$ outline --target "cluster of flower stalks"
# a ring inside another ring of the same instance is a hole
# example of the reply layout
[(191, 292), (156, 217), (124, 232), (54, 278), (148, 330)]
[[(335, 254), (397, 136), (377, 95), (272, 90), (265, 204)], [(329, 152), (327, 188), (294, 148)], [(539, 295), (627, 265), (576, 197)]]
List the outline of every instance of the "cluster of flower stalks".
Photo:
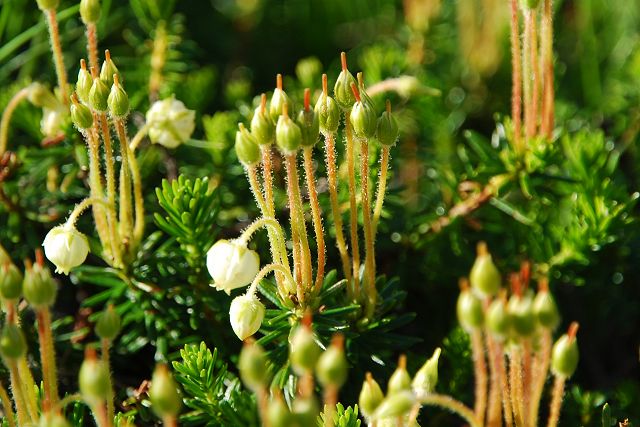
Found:
[[(58, 389), (58, 378), (50, 309), (56, 301), (57, 285), (46, 265), (41, 251), (36, 251), (36, 263), (26, 260), (24, 273), (13, 263), (0, 245), (0, 297), (5, 315), (5, 322), (0, 332), (0, 356), (10, 375), (10, 394), (0, 382), (0, 402), (2, 406), (4, 419), (9, 426), (69, 427), (70, 425), (62, 414), (68, 404), (82, 401), (89, 407), (98, 427), (114, 427), (115, 410), (114, 405), (115, 392), (112, 385), (109, 355), (111, 344), (121, 331), (121, 317), (111, 305), (97, 317), (95, 332), (101, 342), (86, 346), (85, 357), (78, 374), (79, 393), (60, 396)], [(181, 401), (176, 384), (165, 366), (159, 365), (155, 371), (149, 393), (154, 410), (164, 421), (166, 426), (174, 426), (181, 407)], [(21, 314), (28, 309), (33, 310), (36, 315), (42, 380), (37, 384), (27, 361), (28, 349), (21, 325)], [(131, 422), (122, 417), (119, 426), (132, 426)], [(95, 349), (100, 348), (100, 358)]]
[[(314, 174), (313, 155), (322, 134), (332, 221), (344, 276), (347, 281), (348, 299), (363, 306), (362, 320), (372, 319), (377, 299), (375, 253), (375, 236), (384, 200), (390, 151), (398, 137), (398, 126), (387, 101), (385, 111), (378, 118), (373, 103), (365, 89), (361, 72), (356, 80), (347, 68), (346, 55), (342, 53), (342, 70), (335, 84), (333, 98), (328, 91), (327, 75), (323, 75), (322, 88), (314, 108), (311, 107), (311, 91), (306, 88), (302, 107), (297, 111), (282, 87), (282, 77), (278, 75), (276, 88), (268, 105), (264, 93), (251, 121), (251, 130), (239, 123), (235, 145), (237, 156), (246, 170), (249, 182), (262, 216), (252, 224), (235, 240), (220, 240), (213, 245), (207, 256), (207, 265), (216, 288), (227, 292), (251, 284), (246, 294), (233, 299), (230, 312), (233, 329), (241, 340), (253, 335), (260, 327), (266, 309), (255, 295), (258, 284), (267, 274), (274, 272), (279, 296), (283, 304), (297, 311), (301, 317), (309, 309), (314, 310), (321, 304), (317, 297), (323, 284), (327, 242)], [(285, 231), (278, 220), (274, 199), (273, 158), (274, 144), (280, 153), (286, 176), (292, 257), (290, 261)], [(339, 187), (336, 139), (341, 122), (344, 128), (349, 206), (348, 239), (343, 228), (342, 210), (338, 197)], [(261, 269), (258, 254), (246, 247), (250, 239), (261, 226), (267, 229), (271, 252), (271, 263)], [(373, 180), (370, 176), (371, 145), (374, 140), (380, 144), (380, 169), (375, 200), (372, 204)], [(307, 225), (299, 167), (301, 154), (315, 242)], [(360, 243), (359, 212), (362, 216), (363, 250)], [(311, 252), (315, 245), (315, 257)]]
[[(101, 66), (98, 57), (96, 25), (100, 17), (100, 5), (98, 0), (82, 0), (80, 6), (81, 18), (86, 27), (89, 70), (84, 59), (80, 63), (77, 82), (73, 91), (69, 89), (56, 18), (57, 0), (38, 0), (38, 4), (47, 19), (54, 62), (59, 84), (55, 95), (40, 83), (34, 83), (16, 93), (3, 113), (0, 128), (0, 157), (6, 153), (10, 119), (20, 101), (27, 99), (36, 106), (43, 108), (42, 131), (48, 138), (65, 139), (64, 129), (69, 117), (86, 141), (88, 151), (90, 196), (78, 204), (64, 224), (52, 229), (44, 241), (45, 256), (56, 265), (56, 271), (68, 274), (71, 269), (83, 263), (89, 251), (86, 237), (75, 229), (76, 218), (88, 207), (92, 206), (94, 223), (100, 243), (102, 258), (111, 266), (126, 270), (132, 261), (143, 237), (145, 222), (141, 175), (134, 151), (146, 135), (154, 142), (172, 149), (189, 139), (195, 127), (194, 112), (186, 109), (181, 102), (171, 98), (155, 102), (146, 115), (147, 121), (130, 141), (127, 132), (127, 117), (129, 113), (129, 100), (122, 83), (120, 74), (108, 51)], [(119, 155), (120, 160), (119, 171), (116, 159)]]

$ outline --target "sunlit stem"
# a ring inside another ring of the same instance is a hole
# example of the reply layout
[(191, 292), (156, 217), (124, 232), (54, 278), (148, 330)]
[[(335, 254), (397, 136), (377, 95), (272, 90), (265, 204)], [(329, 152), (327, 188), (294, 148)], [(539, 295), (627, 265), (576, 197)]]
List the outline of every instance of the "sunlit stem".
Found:
[(354, 293), (357, 300), (361, 299), (359, 279), (360, 261), (358, 235), (358, 216), (356, 195), (357, 193), (356, 182), (355, 159), (355, 146), (353, 134), (353, 129), (350, 120), (350, 112), (347, 111), (345, 120), (346, 134), (346, 144), (348, 175), (348, 180), (350, 207), (350, 232), (352, 263), (352, 274)]
[(16, 108), (17, 108), (21, 101), (27, 98), (29, 94), (29, 88), (23, 88), (13, 95), (13, 96), (7, 104), (0, 120), (0, 157), (5, 153), (7, 148), (8, 140), (9, 125), (13, 114)]
[(55, 361), (55, 351), (51, 329), (51, 315), (48, 307), (37, 309), (36, 314), (38, 322), (38, 332), (40, 348), (40, 352), (43, 376), (45, 395), (45, 400), (43, 406), (45, 412), (57, 404), (58, 400), (57, 371)]
[(505, 423), (506, 427), (513, 427), (513, 416), (509, 388), (509, 383), (506, 364), (505, 362), (504, 349), (501, 344), (496, 343), (497, 351), (499, 356), (497, 359), (501, 389), (502, 391), (502, 403)]
[(531, 103), (531, 107), (532, 121), (531, 125), (533, 130), (534, 137), (537, 133), (538, 126), (541, 121), (540, 110), (540, 90), (541, 86), (540, 81), (540, 62), (538, 56), (538, 42), (536, 12), (535, 10), (530, 10), (530, 16), (531, 24), (529, 29), (530, 33), (530, 50), (529, 54), (530, 60), (532, 86)]
[(266, 227), (269, 234), (269, 238), (272, 243), (272, 254), (275, 263), (281, 263), (290, 271), (286, 249), (285, 237), (284, 232), (278, 221), (273, 218), (267, 217), (262, 217), (251, 224), (246, 228), (238, 239), (239, 243), (246, 245), (249, 241), (254, 233), (262, 227)]
[(49, 9), (43, 12), (47, 19), (50, 37), (50, 42), (53, 55), (60, 93), (61, 100), (64, 105), (68, 105), (68, 88), (67, 90), (68, 83), (67, 76), (64, 64), (64, 59), (63, 55), (55, 9)]
[(123, 124), (119, 119), (115, 119), (114, 122), (117, 134), (120, 141), (121, 157), (122, 161), (120, 170), (119, 185), (119, 230), (121, 239), (126, 253), (128, 253), (129, 249), (132, 245), (133, 229), (133, 207), (132, 184), (132, 178), (128, 142)]
[(545, 327), (541, 333), (540, 342), (540, 348), (535, 359), (532, 392), (530, 411), (530, 425), (534, 426), (538, 425), (538, 417), (540, 402), (544, 388), (545, 382), (548, 373), (552, 344), (552, 340), (551, 331), (546, 328)]
[(292, 283), (295, 283), (290, 271), (280, 264), (273, 263), (265, 266), (260, 270), (252, 282), (247, 291), (247, 295), (254, 295), (260, 282), (270, 273), (273, 272), (281, 273), (286, 279)]
[(333, 219), (336, 236), (336, 241), (342, 264), (344, 276), (349, 284), (347, 288), (350, 294), (351, 301), (356, 297), (351, 285), (351, 269), (349, 256), (343, 230), (343, 225), (342, 216), (339, 204), (337, 186), (337, 169), (336, 162), (335, 141), (333, 133), (324, 134), (325, 142), (325, 151), (327, 167), (328, 183), (329, 193)]
[(259, 180), (258, 176), (257, 169), (254, 165), (250, 165), (245, 167), (252, 192), (255, 198), (259, 208), (263, 213), (268, 211), (267, 210), (265, 202)]
[(97, 28), (95, 23), (91, 22), (86, 24), (87, 51), (88, 53), (90, 67), (95, 67), (97, 70), (99, 66), (98, 61), (98, 53), (97, 32)]
[(512, 67), (512, 89), (511, 112), (513, 124), (513, 134), (514, 144), (516, 151), (521, 152), (525, 149), (522, 143), (522, 61), (520, 45), (520, 35), (518, 13), (518, 0), (511, 0), (511, 29), (510, 33), (511, 45)]
[(390, 153), (390, 147), (386, 146), (382, 146), (380, 158), (380, 170), (378, 180), (378, 186), (373, 217), (373, 232), (374, 240), (377, 233), (377, 229), (383, 206), (385, 197), (387, 180), (387, 174), (389, 165)]
[(324, 415), (324, 427), (334, 427), (334, 419), (335, 408), (337, 403), (338, 397), (338, 390), (335, 386), (329, 385), (324, 389), (323, 400), (325, 410)]
[(535, 133), (535, 118), (533, 108), (533, 66), (530, 53), (532, 49), (532, 33), (535, 20), (534, 12), (528, 8), (524, 6), (524, 21), (523, 44), (522, 54), (523, 60), (523, 75), (524, 109), (524, 123), (526, 139), (528, 144)]
[(481, 330), (478, 329), (471, 332), (470, 336), (474, 366), (475, 382), (475, 404), (474, 411), (476, 418), (481, 425), (483, 425), (487, 402), (487, 370), (483, 340)]
[(24, 426), (34, 422), (35, 420), (31, 419), (28, 413), (25, 398), (23, 393), (21, 380), (16, 361), (14, 360), (6, 360), (5, 362), (8, 366), (9, 369), (11, 386), (13, 401), (15, 402), (18, 421), (18, 426)]
[(361, 186), (361, 197), (363, 213), (363, 224), (365, 243), (365, 274), (367, 291), (366, 318), (372, 318), (377, 302), (377, 292), (375, 280), (375, 246), (370, 199), (369, 194), (369, 146), (368, 142), (365, 138), (361, 144), (361, 151), (360, 162), (361, 168), (360, 172)]
[(141, 128), (140, 128), (131, 140), (129, 144), (129, 148), (132, 153), (136, 153), (135, 152), (139, 145), (147, 134), (150, 128), (151, 127), (149, 123), (147, 123)]
[(164, 417), (163, 418), (163, 426), (166, 427), (177, 427), (178, 425), (177, 420), (175, 416), (168, 415)]
[(532, 344), (530, 338), (525, 338), (522, 345), (522, 358), (523, 380), (523, 395), (522, 393), (523, 408), (522, 417), (524, 422), (527, 423), (529, 419), (532, 393), (532, 383), (533, 379), (532, 374)]
[[(286, 171), (288, 179), (288, 189), (291, 194), (290, 199), (295, 214), (292, 218), (294, 222), (291, 226), (297, 228), (297, 232), (299, 241), (300, 257), (303, 293), (310, 291), (312, 284), (312, 265), (310, 249), (308, 239), (300, 189), (296, 158), (296, 154), (290, 154), (285, 156)], [(306, 295), (298, 295), (301, 302), (306, 299)]]
[(543, 91), (542, 108), (542, 117), (541, 132), (546, 138), (551, 139), (554, 123), (554, 82), (553, 59), (553, 12), (551, 0), (545, 0), (541, 24), (541, 63)]
[(501, 403), (501, 383), (499, 363), (499, 359), (502, 355), (498, 351), (498, 345), (494, 339), (487, 333), (485, 336), (488, 353), (490, 372), (490, 382), (488, 402), (487, 421), (487, 427), (501, 427), (502, 410)]
[(326, 253), (322, 217), (322, 213), (319, 202), (313, 168), (312, 148), (306, 147), (303, 152), (304, 158), (304, 165), (307, 188), (309, 195), (317, 246), (317, 268), (314, 289), (316, 295), (321, 291), (324, 279), (325, 259)]
[(562, 376), (556, 376), (554, 382), (552, 393), (552, 397), (550, 405), (548, 424), (548, 427), (556, 427), (559, 421), (563, 397), (566, 378)]
[(417, 396), (418, 401), (425, 405), (436, 406), (448, 410), (464, 419), (468, 423), (470, 427), (482, 427), (482, 423), (480, 423), (471, 409), (459, 401), (447, 395), (432, 393)]
[(101, 351), (102, 359), (105, 365), (109, 371), (108, 380), (108, 392), (106, 406), (107, 415), (107, 419), (109, 423), (114, 419), (115, 413), (114, 401), (115, 397), (110, 361), (110, 356), (111, 340), (102, 338), (101, 341)]
[(510, 394), (510, 399), (514, 416), (514, 419), (516, 427), (524, 427), (523, 407), (522, 396), (523, 392), (522, 373), (521, 348), (514, 346), (509, 353), (509, 372)]
[(7, 421), (8, 427), (15, 427), (15, 422), (14, 418), (15, 416), (10, 398), (4, 386), (0, 382), (0, 402), (2, 403), (3, 409), (4, 417)]

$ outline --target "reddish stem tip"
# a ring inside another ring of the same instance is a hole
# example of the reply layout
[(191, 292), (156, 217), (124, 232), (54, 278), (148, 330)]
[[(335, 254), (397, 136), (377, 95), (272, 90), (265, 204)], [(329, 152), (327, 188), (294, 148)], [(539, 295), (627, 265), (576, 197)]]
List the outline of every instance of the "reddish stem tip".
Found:
[(44, 255), (41, 249), (39, 247), (35, 252), (36, 262), (40, 267), (44, 267), (45, 263), (44, 259)]
[(481, 241), (477, 243), (477, 256), (484, 256), (489, 254), (488, 247), (486, 243), (487, 242)]
[(80, 66), (82, 70), (86, 70), (87, 66), (86, 68), (86, 63), (85, 59), (80, 59)]
[(267, 101), (267, 97), (265, 93), (262, 93), (261, 96), (261, 101), (260, 108), (261, 114), (265, 114), (266, 110)]
[(402, 354), (404, 355), (400, 355), (398, 361), (398, 368), (403, 369), (403, 370), (406, 369), (406, 365), (407, 361), (406, 355)]
[(346, 72), (347, 70), (347, 61), (346, 54), (345, 52), (341, 52), (341, 62), (342, 70)]
[(113, 84), (117, 87), (121, 86), (120, 85), (119, 79), (119, 75), (118, 74), (114, 74), (113, 77)]
[(467, 278), (465, 277), (459, 279), (459, 287), (461, 292), (463, 292), (468, 291), (469, 287), (469, 282)]
[(385, 106), (386, 110), (386, 112), (390, 114), (391, 112), (391, 103), (389, 99), (387, 99), (386, 102)]
[(363, 72), (361, 71), (362, 72), (358, 72), (357, 75), (356, 75), (359, 87), (364, 88)]
[(520, 274), (523, 285), (526, 289), (529, 285), (530, 280), (531, 276), (531, 265), (530, 261), (526, 260), (522, 262), (521, 267)]
[(99, 78), (98, 77), (98, 72), (96, 67), (90, 67), (90, 72), (93, 79)]
[(575, 339), (576, 336), (579, 328), (579, 323), (575, 321), (574, 321), (569, 326), (567, 334), (570, 339)]
[(352, 82), (351, 84), (351, 88), (355, 98), (357, 102), (361, 102), (361, 99), (360, 94), (357, 87), (355, 83)]
[(305, 88), (304, 93), (304, 108), (307, 113), (310, 109), (310, 100), (311, 92), (309, 88)]
[(549, 290), (549, 285), (548, 278), (546, 277), (544, 277), (540, 279), (538, 283), (538, 291), (541, 292), (548, 292)]
[(89, 346), (85, 348), (85, 360), (97, 360), (97, 354), (95, 348), (91, 346)]
[(110, 61), (111, 59), (110, 53), (109, 49), (106, 49), (105, 52), (105, 61)]
[(510, 276), (510, 282), (513, 295), (514, 294), (518, 296), (518, 297), (522, 296), (522, 285), (519, 274), (517, 273), (511, 273)]
[(78, 100), (76, 93), (72, 93), (70, 97), (71, 100), (74, 105), (77, 105), (79, 101)]
[(280, 90), (282, 90), (283, 87), (282, 76), (281, 74), (277, 74), (276, 79), (276, 88)]
[(324, 95), (327, 95), (328, 93), (328, 81), (327, 74), (323, 74), (322, 77), (322, 90)]
[(310, 330), (311, 329), (312, 321), (312, 312), (309, 310), (307, 310), (304, 315), (301, 323), (303, 327), (305, 327), (309, 329)]
[(332, 338), (331, 345), (339, 349), (343, 349), (345, 340), (343, 335), (339, 333), (335, 334), (334, 334)]
[(24, 261), (25, 268), (28, 272), (29, 271), (31, 270), (33, 265), (31, 260), (28, 258), (27, 257)]

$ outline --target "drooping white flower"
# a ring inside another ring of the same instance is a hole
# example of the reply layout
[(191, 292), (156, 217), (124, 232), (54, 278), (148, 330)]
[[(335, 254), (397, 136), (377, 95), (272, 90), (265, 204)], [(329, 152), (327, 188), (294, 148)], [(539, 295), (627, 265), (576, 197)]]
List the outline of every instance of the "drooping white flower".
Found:
[(259, 330), (265, 315), (265, 307), (254, 294), (247, 294), (236, 297), (232, 302), (230, 308), (230, 321), (233, 331), (241, 341), (253, 335)]
[(89, 251), (88, 241), (85, 235), (81, 233), (71, 224), (66, 223), (55, 227), (49, 231), (43, 242), (44, 251), (46, 256), (56, 267), (56, 273), (68, 274), (71, 269), (82, 264), (85, 260)]
[(243, 244), (236, 241), (231, 241), (222, 239), (216, 242), (207, 252), (207, 267), (210, 274), (214, 281), (212, 285), (218, 290), (222, 290), (229, 294), (231, 290), (249, 285), (259, 272), (260, 261), (257, 252), (249, 249)]
[(40, 123), (41, 131), (44, 136), (48, 138), (56, 137), (62, 133), (63, 133), (64, 124), (65, 120), (65, 113), (58, 109), (50, 109), (45, 107), (43, 110), (43, 115)]
[(148, 133), (150, 140), (154, 143), (162, 145), (168, 148), (175, 148), (189, 139), (195, 128), (195, 111), (187, 109), (183, 103), (173, 97), (155, 102), (147, 112), (146, 117), (147, 123), (150, 127)]

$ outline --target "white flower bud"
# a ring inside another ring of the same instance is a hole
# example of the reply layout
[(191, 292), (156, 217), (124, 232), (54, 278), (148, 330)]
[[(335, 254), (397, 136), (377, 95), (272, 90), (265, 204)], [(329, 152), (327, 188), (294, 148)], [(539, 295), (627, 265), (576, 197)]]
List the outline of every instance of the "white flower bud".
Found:
[(46, 137), (55, 137), (59, 135), (63, 132), (65, 121), (65, 115), (61, 110), (55, 109), (43, 108), (43, 115), (40, 124), (42, 134)]
[(43, 242), (44, 251), (46, 256), (56, 267), (56, 273), (68, 274), (71, 269), (80, 265), (85, 261), (89, 251), (88, 241), (85, 235), (81, 233), (71, 224), (64, 224), (55, 227), (49, 231)]
[(195, 111), (187, 109), (183, 103), (173, 97), (155, 102), (147, 112), (146, 115), (147, 124), (150, 126), (148, 134), (151, 141), (169, 148), (175, 148), (189, 139), (195, 128)]
[(255, 334), (259, 329), (265, 314), (265, 307), (255, 295), (246, 294), (236, 297), (232, 302), (230, 308), (230, 321), (233, 331), (241, 341)]
[(438, 380), (438, 363), (441, 352), (441, 348), (436, 348), (431, 358), (427, 360), (420, 370), (415, 374), (412, 384), (413, 391), (417, 394), (421, 394), (432, 393), (434, 390)]
[(207, 267), (210, 274), (214, 281), (212, 285), (218, 290), (222, 290), (229, 294), (231, 290), (249, 285), (259, 272), (260, 261), (257, 252), (249, 249), (243, 244), (236, 241), (219, 240), (207, 251)]

